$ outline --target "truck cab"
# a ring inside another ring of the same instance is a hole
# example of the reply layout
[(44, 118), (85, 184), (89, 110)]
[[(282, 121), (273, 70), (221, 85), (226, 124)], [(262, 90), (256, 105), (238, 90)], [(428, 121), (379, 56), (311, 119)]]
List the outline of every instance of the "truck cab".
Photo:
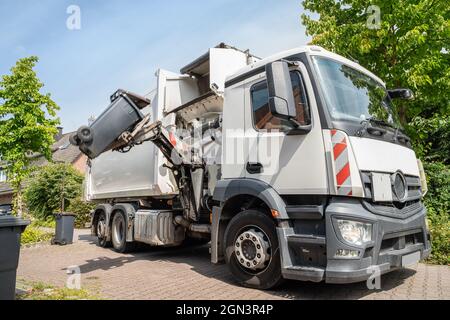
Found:
[[(390, 95), (381, 79), (354, 62), (317, 47), (290, 50), (260, 61), (228, 78), (226, 84), (223, 127), (224, 137), (222, 177), (215, 190), (215, 199), (221, 203), (216, 212), (219, 220), (231, 218), (235, 201), (243, 202), (243, 194), (263, 200), (276, 223), (282, 278), (343, 283), (365, 280), (376, 273), (381, 274), (427, 257), (430, 251), (429, 235), (425, 226), (426, 212), (421, 200), (422, 194), (419, 164), (411, 145), (395, 118)], [(270, 82), (267, 78), (267, 66), (277, 61), (284, 61), (288, 67), (296, 111), (291, 117), (274, 114), (271, 104)], [(238, 261), (236, 270), (245, 269), (251, 259), (239, 259), (240, 252), (235, 242), (234, 256), (226, 258), (229, 264)], [(223, 251), (213, 248), (213, 261), (217, 261), (231, 249), (231, 244), (225, 244)], [(252, 250), (268, 236), (264, 235), (248, 246)], [(213, 244), (221, 238), (221, 232), (216, 236), (213, 230)], [(252, 234), (263, 235), (257, 228), (251, 228)], [(261, 281), (256, 277), (252, 281)]]
[(263, 59), (222, 44), (181, 70), (180, 74), (158, 71), (158, 87), (151, 102), (122, 90), (115, 95), (111, 105), (90, 127), (82, 127), (72, 141), (91, 158), (87, 181), (87, 199), (99, 204), (93, 215), (93, 231), (102, 246), (112, 245), (122, 253), (136, 241), (161, 246), (179, 245), (188, 237), (210, 240), (211, 262), (216, 263), (226, 262), (237, 282), (245, 286), (262, 289), (274, 288), (284, 279), (334, 283), (356, 282), (416, 263), (430, 254), (430, 238), (426, 225), (426, 210), (421, 200), (426, 189), (423, 170), (393, 111), (392, 98), (411, 99), (413, 94), (407, 89), (388, 90), (382, 80), (355, 62), (315, 46), (297, 48)]

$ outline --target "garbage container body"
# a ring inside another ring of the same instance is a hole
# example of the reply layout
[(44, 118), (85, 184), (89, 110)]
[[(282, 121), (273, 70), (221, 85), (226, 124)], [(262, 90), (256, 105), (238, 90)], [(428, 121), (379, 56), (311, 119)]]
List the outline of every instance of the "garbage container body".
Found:
[(59, 213), (54, 215), (56, 220), (56, 224), (55, 237), (53, 241), (54, 243), (62, 245), (71, 244), (73, 243), (74, 224), (75, 218), (75, 214), (65, 213)]
[(126, 131), (138, 122), (142, 120), (144, 116), (139, 109), (134, 103), (126, 94), (122, 94), (115, 100), (109, 106), (90, 126), (90, 141), (83, 141), (77, 132), (80, 142), (79, 146), (83, 153), (87, 154), (89, 158), (93, 159), (97, 157), (107, 149), (122, 133)]
[(29, 222), (9, 215), (2, 215), (0, 218), (0, 290), (0, 300), (15, 300), (16, 274), (19, 260), (20, 248), (20, 241), (22, 232), (24, 231)]

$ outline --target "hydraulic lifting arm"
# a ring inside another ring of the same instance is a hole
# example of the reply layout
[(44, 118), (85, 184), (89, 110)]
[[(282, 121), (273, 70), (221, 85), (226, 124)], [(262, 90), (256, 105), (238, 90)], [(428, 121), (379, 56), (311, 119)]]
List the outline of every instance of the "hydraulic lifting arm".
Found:
[(160, 120), (150, 124), (150, 116), (146, 116), (141, 122), (136, 125), (132, 132), (127, 131), (123, 133), (111, 147), (115, 151), (125, 152), (134, 146), (141, 144), (147, 141), (150, 141), (156, 145), (171, 164), (176, 167), (182, 164), (192, 164), (192, 160), (185, 144), (181, 140), (177, 138), (175, 134), (166, 130)]
[[(172, 172), (176, 180), (180, 195), (180, 199), (185, 212), (184, 217), (195, 222), (199, 221), (201, 217), (201, 205), (205, 168), (202, 158), (194, 157), (192, 148), (173, 132), (166, 129), (161, 121), (151, 122), (150, 114), (144, 117), (138, 110), (135, 103), (132, 99), (134, 96), (124, 91), (119, 90), (116, 96), (112, 97), (112, 105), (89, 127), (81, 127), (72, 139), (72, 143), (79, 146), (81, 151), (90, 157), (94, 158), (110, 150), (122, 152), (127, 152), (135, 146), (150, 140), (160, 150), (169, 163), (168, 167)], [(201, 130), (220, 126), (220, 120), (216, 122), (202, 126)], [(129, 124), (130, 115), (137, 119), (129, 130), (125, 129)], [(112, 122), (114, 130), (109, 129)]]

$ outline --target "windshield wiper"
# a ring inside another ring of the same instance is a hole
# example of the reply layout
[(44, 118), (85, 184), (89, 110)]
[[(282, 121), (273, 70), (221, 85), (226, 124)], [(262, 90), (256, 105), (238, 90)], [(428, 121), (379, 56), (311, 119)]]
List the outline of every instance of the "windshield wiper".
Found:
[(403, 130), (399, 127), (401, 126), (395, 126), (384, 121), (376, 119), (370, 118), (372, 119), (368, 119), (373, 123), (378, 123), (378, 124), (387, 126), (393, 129), (395, 129), (395, 132), (392, 139), (395, 142), (401, 142), (405, 144), (407, 144), (410, 142), (410, 138), (405, 135)]
[(393, 126), (381, 120), (376, 119), (372, 118), (368, 118), (370, 119), (363, 120), (361, 123), (362, 126), (357, 130), (356, 135), (360, 137), (362, 137), (365, 133), (366, 132), (372, 135), (377, 136), (382, 136), (386, 134), (387, 130), (384, 129), (379, 127), (373, 127), (372, 124), (378, 125), (378, 126), (382, 125), (390, 127), (394, 129), (398, 129)]
[(409, 145), (407, 144), (410, 143), (411, 139), (404, 134), (399, 134), (401, 130), (400, 128), (396, 128), (398, 129), (396, 130), (392, 140), (395, 142), (401, 142), (405, 144), (405, 145)]
[(385, 135), (388, 131), (384, 129), (379, 127), (373, 127), (370, 125), (374, 124), (377, 125), (381, 125), (389, 127), (395, 130), (392, 140), (395, 142), (400, 142), (406, 145), (411, 141), (410, 138), (405, 135), (400, 127), (393, 125), (379, 119), (369, 118), (361, 122), (361, 127), (356, 131), (356, 136), (363, 137), (366, 132), (372, 135), (380, 137)]
[(371, 123), (373, 123), (377, 125), (381, 125), (389, 127), (396, 130), (399, 129), (398, 127), (391, 124), (385, 121), (373, 118), (369, 118), (368, 121)]

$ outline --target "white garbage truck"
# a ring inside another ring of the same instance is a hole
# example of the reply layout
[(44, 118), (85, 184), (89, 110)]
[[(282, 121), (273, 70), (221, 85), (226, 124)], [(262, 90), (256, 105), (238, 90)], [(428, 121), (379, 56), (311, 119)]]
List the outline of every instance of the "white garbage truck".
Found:
[(355, 62), (316, 46), (306, 46), (279, 53), (264, 59), (225, 44), (220, 44), (181, 69), (179, 74), (163, 70), (157, 71), (157, 89), (149, 95), (142, 96), (120, 89), (110, 97), (111, 104), (91, 125), (82, 127), (70, 138), (89, 158), (85, 189), (86, 200), (99, 204), (92, 213), (92, 231), (101, 247), (112, 246), (117, 252), (128, 252), (138, 243), (170, 247), (177, 246), (189, 239), (210, 242), (211, 263), (225, 262), (238, 284), (259, 289), (273, 288), (284, 279), (334, 283), (363, 282), (374, 274), (381, 274), (416, 263), (430, 255), (430, 236), (426, 225), (426, 210), (422, 201), (426, 186), (423, 169), (393, 111), (392, 99), (413, 99), (413, 93), (408, 89), (386, 88), (382, 80)]

